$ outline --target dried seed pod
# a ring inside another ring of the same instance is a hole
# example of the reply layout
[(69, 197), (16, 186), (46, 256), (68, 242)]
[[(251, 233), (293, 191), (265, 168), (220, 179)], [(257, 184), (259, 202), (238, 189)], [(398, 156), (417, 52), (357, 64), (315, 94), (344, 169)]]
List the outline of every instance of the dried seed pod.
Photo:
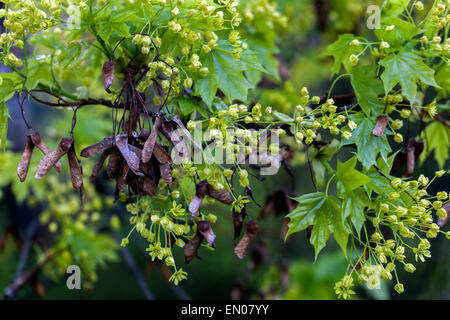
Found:
[(257, 221), (250, 221), (245, 224), (245, 232), (243, 236), (237, 245), (234, 250), (235, 255), (240, 259), (243, 259), (246, 255), (250, 246), (256, 235), (258, 230), (258, 225)]
[(154, 148), (161, 126), (162, 121), (160, 116), (156, 116), (152, 130), (144, 145), (144, 147), (142, 153), (142, 161), (145, 163), (149, 162), (152, 156)]
[(140, 162), (142, 158), (142, 150), (132, 145), (128, 144), (128, 147), (130, 151), (136, 154), (136, 155), (139, 159)]
[(191, 220), (195, 219), (198, 213), (203, 200), (208, 190), (208, 184), (206, 181), (202, 181), (196, 184), (196, 192), (195, 196), (191, 201), (189, 205), (188, 210), (192, 213), (191, 218)]
[(104, 163), (111, 152), (111, 149), (106, 149), (108, 150), (103, 151), (100, 156), (93, 168), (92, 173), (90, 177), (90, 182), (93, 182), (98, 175)]
[(107, 166), (107, 174), (110, 179), (115, 179), (119, 171), (122, 158), (122, 156), (118, 149), (114, 148), (111, 152)]
[(64, 155), (68, 152), (71, 147), (73, 143), (73, 139), (69, 137), (67, 138), (63, 138), (57, 147), (56, 150), (49, 153), (42, 158), (39, 164), (35, 177), (36, 179), (40, 179), (44, 177), (50, 170), (60, 159)]
[(384, 116), (381, 116), (377, 117), (376, 125), (372, 132), (373, 134), (374, 135), (378, 137), (382, 136), (385, 130), (388, 123), (389, 123), (389, 119), (388, 117), (383, 115)]
[(127, 187), (126, 178), (127, 176), (129, 171), (129, 167), (127, 163), (125, 162), (123, 162), (119, 172), (117, 176), (116, 183), (116, 189), (123, 193), (126, 191), (126, 185)]
[(160, 171), (161, 173), (161, 177), (164, 182), (169, 185), (173, 182), (171, 172), (171, 168), (170, 164), (166, 164), (159, 164)]
[(88, 158), (96, 155), (97, 154), (102, 152), (115, 146), (115, 138), (113, 137), (107, 137), (97, 143), (87, 147), (81, 151), (80, 155), (83, 157)]
[(196, 232), (195, 236), (190, 240), (187, 243), (185, 247), (183, 252), (185, 257), (185, 263), (187, 264), (193, 260), (193, 258), (197, 256), (198, 252), (198, 250), (204, 238), (202, 234), (200, 232)]
[(175, 124), (171, 121), (164, 120), (161, 124), (161, 131), (168, 140), (172, 142), (173, 145), (175, 145), (182, 141), (182, 139), (180, 135), (175, 131)]
[(406, 170), (403, 175), (404, 177), (408, 177), (412, 175), (414, 171), (415, 167), (416, 164), (420, 156), (424, 149), (424, 145), (423, 141), (416, 141), (415, 139), (411, 138), (408, 141), (407, 145), (406, 164)]
[(139, 166), (140, 160), (136, 153), (130, 150), (128, 142), (128, 136), (125, 134), (121, 134), (116, 136), (116, 145), (119, 150), (123, 156), (129, 167), (136, 175), (140, 176), (144, 175), (139, 171)]
[(142, 129), (140, 132), (140, 133), (138, 137), (139, 140), (145, 142), (148, 138), (150, 135), (150, 131), (146, 130), (147, 129)]
[(270, 215), (274, 215), (278, 216), (282, 214), (287, 214), (294, 210), (297, 206), (296, 202), (290, 198), (290, 196), (287, 192), (283, 190), (279, 190), (272, 194), (268, 195), (266, 199), (266, 203), (262, 209), (260, 213), (260, 218), (265, 219), (269, 217)]
[(173, 162), (170, 156), (166, 150), (165, 151), (164, 147), (157, 143), (154, 146), (153, 153), (158, 162), (162, 164), (172, 164)]
[(106, 91), (106, 92), (111, 93), (110, 89), (109, 89), (114, 79), (115, 63), (111, 61), (108, 61), (104, 63), (102, 71), (104, 80), (104, 87)]
[(142, 192), (147, 195), (154, 196), (156, 195), (157, 189), (161, 175), (159, 170), (159, 166), (156, 165), (154, 160), (142, 165), (142, 169), (145, 175), (138, 178), (139, 186)]
[(219, 190), (215, 190), (213, 186), (209, 184), (208, 183), (207, 191), (207, 195), (225, 204), (231, 204), (233, 201), (229, 192), (224, 189)]
[(74, 189), (80, 189), (83, 183), (82, 173), (82, 169), (78, 161), (73, 144), (72, 145), (67, 153), (70, 171), (72, 183)]
[[(52, 152), (52, 150), (45, 144), (40, 136), (39, 131), (38, 133), (37, 131), (30, 135), (30, 136), (35, 146), (45, 155), (46, 155)], [(56, 168), (57, 172), (61, 172), (61, 161), (59, 160), (55, 165), (55, 170)]]
[(27, 135), (26, 140), (24, 151), (18, 165), (17, 171), (20, 181), (23, 182), (25, 181), (29, 168), (29, 166), (34, 148), (34, 143), (33, 143), (30, 135)]
[(213, 231), (211, 226), (211, 222), (207, 220), (203, 220), (205, 221), (199, 221), (197, 224), (197, 229), (203, 236), (211, 247), (214, 248), (216, 247), (215, 242), (216, 236)]
[(416, 162), (415, 155), (416, 140), (412, 138), (410, 138), (407, 143), (407, 155), (406, 170), (404, 174), (402, 175), (405, 177), (409, 177), (414, 171)]

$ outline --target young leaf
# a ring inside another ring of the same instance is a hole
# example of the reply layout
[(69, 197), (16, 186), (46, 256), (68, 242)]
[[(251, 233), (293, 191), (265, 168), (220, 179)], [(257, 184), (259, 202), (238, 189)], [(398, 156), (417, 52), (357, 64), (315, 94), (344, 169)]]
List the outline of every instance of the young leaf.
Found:
[(364, 213), (364, 208), (370, 204), (370, 201), (367, 196), (362, 189), (357, 189), (352, 192), (346, 193), (343, 198), (343, 211), (344, 219), (349, 217), (359, 237), (362, 226), (366, 219)]
[(351, 83), (355, 92), (358, 102), (361, 108), (367, 116), (373, 115), (377, 116), (383, 113), (384, 108), (384, 104), (380, 101), (379, 97), (383, 92), (383, 86), (380, 80), (376, 76), (376, 66), (360, 66), (356, 67), (352, 70)]
[(365, 168), (369, 168), (376, 163), (376, 159), (379, 154), (387, 161), (388, 153), (392, 151), (387, 139), (386, 132), (380, 137), (374, 136), (372, 131), (376, 124), (375, 119), (358, 117), (353, 117), (353, 119), (358, 125), (351, 138), (343, 143), (343, 145), (356, 144), (358, 150), (357, 154), (358, 160), (362, 163)]
[(315, 255), (316, 259), (321, 250), (325, 247), (327, 241), (332, 233), (345, 254), (347, 244), (349, 231), (345, 223), (339, 199), (333, 196), (328, 196), (321, 192), (304, 195), (294, 199), (299, 202), (299, 206), (294, 211), (287, 215), (290, 220), (288, 224), (289, 230), (286, 237), (292, 234), (306, 229), (313, 224), (310, 241), (315, 249)]
[(434, 151), (434, 155), (437, 162), (440, 168), (444, 168), (445, 163), (449, 157), (450, 147), (450, 132), (448, 128), (443, 124), (439, 122), (435, 121), (426, 127), (424, 135), (426, 137), (425, 144), (428, 145), (427, 152), (423, 153), (422, 162), (427, 158), (432, 151)]
[(9, 115), (8, 110), (5, 103), (4, 102), (0, 102), (0, 149), (5, 150), (6, 146), (7, 137), (8, 125), (8, 119)]
[(413, 104), (417, 94), (417, 81), (420, 80), (424, 83), (431, 86), (439, 87), (434, 78), (434, 70), (425, 65), (420, 56), (410, 52), (400, 52), (397, 54), (388, 56), (380, 61), (380, 64), (385, 68), (383, 74), (381, 75), (384, 85), (385, 93), (388, 94), (390, 90), (400, 83), (403, 95)]
[(230, 46), (221, 46), (209, 53), (203, 65), (209, 69), (209, 73), (207, 77), (199, 79), (195, 86), (195, 93), (200, 96), (207, 105), (211, 106), (219, 88), (227, 97), (231, 101), (236, 100), (246, 101), (248, 90), (253, 86), (246, 78), (243, 72), (247, 70), (247, 66), (234, 59), (231, 52)]
[(351, 34), (344, 34), (340, 35), (337, 41), (330, 45), (328, 47), (324, 54), (325, 55), (334, 57), (334, 66), (332, 72), (335, 74), (339, 73), (341, 68), (341, 64), (343, 64), (346, 71), (349, 72), (352, 68), (351, 64), (349, 60), (350, 55), (355, 54), (362, 49), (356, 46), (352, 46), (351, 42), (356, 39), (360, 39)]
[(355, 169), (357, 162), (357, 157), (355, 156), (342, 164), (339, 160), (337, 163), (337, 170), (336, 172), (338, 180), (337, 186), (339, 193), (350, 193), (355, 189), (370, 183), (371, 179), (362, 173)]

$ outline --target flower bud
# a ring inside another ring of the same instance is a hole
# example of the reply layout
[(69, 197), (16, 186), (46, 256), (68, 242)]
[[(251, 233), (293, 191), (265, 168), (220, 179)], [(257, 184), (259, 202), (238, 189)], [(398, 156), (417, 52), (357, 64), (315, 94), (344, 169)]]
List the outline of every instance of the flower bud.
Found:
[(403, 118), (409, 118), (411, 114), (411, 110), (407, 109), (403, 109), (402, 111), (401, 109), (400, 116)]
[(400, 196), (397, 192), (391, 192), (390, 194), (389, 192), (388, 199), (392, 202), (396, 202)]
[(123, 238), (121, 242), (121, 245), (122, 247), (126, 247), (128, 245), (129, 241), (127, 238)]
[(391, 181), (391, 185), (395, 188), (399, 188), (401, 186), (402, 182), (403, 181), (399, 178), (396, 178)]
[(300, 92), (301, 95), (303, 96), (307, 96), (309, 93), (307, 88), (305, 87), (303, 87)]
[(380, 45), (380, 49), (386, 49), (390, 48), (390, 46), (388, 42), (382, 41)]
[(185, 79), (183, 83), (184, 87), (186, 88), (190, 88), (192, 87), (193, 81), (192, 79), (188, 77), (188, 78)]
[(379, 243), (381, 240), (382, 239), (380, 234), (377, 232), (373, 233), (371, 236), (371, 240), (377, 243)]
[(312, 103), (316, 105), (320, 103), (321, 100), (320, 97), (316, 96), (314, 96), (311, 101), (312, 101)]
[(422, 186), (426, 186), (429, 182), (429, 179), (422, 174), (421, 174), (418, 179), (418, 181)]
[(399, 283), (395, 285), (394, 288), (399, 294), (402, 294), (404, 292), (404, 288), (403, 284)]
[(352, 39), (351, 45), (355, 47), (361, 46), (360, 45), (360, 41), (358, 39), (354, 39), (353, 41)]
[(436, 171), (435, 173), (436, 177), (440, 178), (441, 177), (447, 172), (444, 170), (439, 170), (441, 171)]
[(412, 273), (416, 270), (415, 266), (413, 264), (409, 263), (404, 266), (405, 271)]
[(419, 11), (422, 11), (424, 9), (424, 5), (421, 1), (417, 1), (415, 4), (415, 8)]

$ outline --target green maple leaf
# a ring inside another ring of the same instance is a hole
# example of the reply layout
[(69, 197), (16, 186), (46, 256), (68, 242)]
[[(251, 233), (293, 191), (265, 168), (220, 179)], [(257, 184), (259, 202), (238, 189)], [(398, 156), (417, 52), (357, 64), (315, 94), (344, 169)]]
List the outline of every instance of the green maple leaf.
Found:
[(364, 213), (364, 209), (370, 205), (370, 201), (364, 191), (360, 188), (345, 194), (343, 198), (343, 211), (344, 219), (349, 217), (355, 229), (359, 236), (362, 227), (366, 219)]
[(327, 241), (332, 234), (337, 242), (345, 253), (348, 240), (349, 231), (342, 214), (340, 199), (333, 196), (328, 196), (322, 192), (318, 192), (304, 195), (295, 199), (300, 205), (287, 216), (290, 220), (288, 225), (289, 229), (287, 235), (304, 230), (309, 226), (313, 225), (310, 242), (315, 248), (315, 259), (325, 246)]
[(353, 133), (351, 138), (343, 142), (343, 145), (357, 144), (356, 145), (358, 149), (357, 157), (364, 167), (368, 168), (377, 163), (376, 159), (379, 154), (387, 163), (388, 154), (392, 151), (387, 138), (387, 129), (381, 137), (374, 136), (372, 132), (376, 124), (376, 120), (371, 118), (364, 118), (360, 115), (351, 117), (358, 125), (358, 126)]
[(361, 41), (366, 41), (365, 39), (360, 37), (356, 37), (351, 34), (344, 34), (339, 36), (338, 40), (332, 44), (328, 46), (327, 50), (324, 53), (324, 55), (329, 56), (334, 56), (334, 65), (332, 71), (335, 74), (339, 73), (341, 68), (341, 64), (343, 64), (346, 71), (349, 72), (352, 68), (351, 64), (349, 60), (350, 55), (354, 54), (361, 51), (361, 47), (356, 46), (352, 46), (351, 43), (353, 40), (357, 39)]
[(399, 15), (406, 10), (410, 1), (411, 0), (387, 0), (383, 2), (382, 11), (383, 17), (395, 17)]
[(378, 95), (383, 94), (383, 86), (381, 82), (376, 75), (376, 66), (360, 66), (353, 69), (351, 77), (351, 83), (356, 95), (359, 104), (364, 112), (368, 116), (373, 115), (378, 116), (382, 114), (384, 109), (384, 104), (380, 100)]
[(440, 168), (444, 168), (446, 161), (449, 157), (450, 145), (450, 130), (443, 124), (439, 122), (435, 121), (426, 127), (424, 135), (426, 137), (425, 141), (428, 146), (428, 152), (424, 152), (422, 158), (421, 157), (422, 162), (428, 157), (430, 153), (434, 150), (434, 156)]
[(257, 59), (257, 55), (248, 52), (242, 55), (241, 60), (237, 61), (232, 57), (232, 47), (228, 45), (224, 45), (218, 47), (208, 54), (202, 66), (209, 68), (209, 73), (207, 77), (199, 79), (195, 85), (195, 93), (200, 96), (207, 105), (210, 107), (219, 88), (224, 93), (230, 101), (237, 100), (246, 101), (248, 90), (254, 86), (246, 77), (244, 72), (249, 71), (258, 71), (265, 72), (265, 70), (259, 63)]
[(343, 193), (351, 192), (356, 189), (360, 187), (368, 184), (371, 182), (370, 178), (362, 173), (355, 169), (357, 162), (357, 157), (355, 156), (343, 163), (338, 160), (336, 173), (338, 180), (337, 187), (340, 192)]
[(25, 86), (28, 90), (32, 90), (36, 88), (40, 83), (45, 84), (51, 87), (53, 86), (53, 82), (51, 72), (50, 65), (44, 61), (38, 61), (40, 60), (31, 59), (28, 68), (27, 80), (26, 78)]
[(359, 235), (362, 226), (365, 221), (364, 208), (369, 205), (370, 202), (368, 198), (361, 187), (369, 185), (371, 182), (371, 178), (355, 169), (357, 162), (357, 157), (355, 156), (343, 163), (338, 161), (337, 166), (336, 175), (338, 179), (337, 186), (338, 194), (343, 200), (343, 211), (344, 219), (349, 217), (355, 229)]
[(334, 139), (331, 143), (315, 151), (311, 156), (311, 161), (314, 175), (316, 182), (317, 187), (320, 188), (325, 185), (325, 176), (326, 170), (324, 162), (331, 160), (333, 156), (339, 151), (340, 147), (340, 143), (338, 140)]
[(384, 84), (385, 93), (387, 94), (398, 84), (400, 84), (402, 88), (402, 93), (410, 102), (412, 104), (417, 94), (417, 81), (420, 80), (424, 83), (431, 86), (439, 87), (434, 78), (434, 70), (425, 65), (422, 58), (411, 52), (401, 52), (397, 54), (388, 56), (379, 62), (385, 69), (381, 77)]

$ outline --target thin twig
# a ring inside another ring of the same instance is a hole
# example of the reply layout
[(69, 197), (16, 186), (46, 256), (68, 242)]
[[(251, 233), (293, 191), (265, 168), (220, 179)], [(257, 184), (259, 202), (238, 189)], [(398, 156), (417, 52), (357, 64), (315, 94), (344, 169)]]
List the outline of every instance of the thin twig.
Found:
[(33, 268), (28, 271), (24, 273), (19, 277), (15, 279), (13, 283), (5, 289), (4, 294), (5, 298), (14, 298), (16, 293), (21, 287), (32, 279), (37, 276), (41, 269), (56, 256), (67, 249), (66, 247), (59, 250), (55, 251), (50, 250), (44, 259), (36, 264)]
[(306, 150), (308, 165), (312, 182), (315, 190), (316, 192), (318, 191), (316, 183), (314, 177), (312, 166), (312, 164), (310, 160), (309, 150), (309, 146), (307, 146)]
[(448, 122), (443, 118), (439, 115), (435, 115), (434, 118), (449, 128), (450, 128), (450, 123)]
[[(121, 247), (121, 253), (125, 261), (129, 267), (133, 274), (140, 288), (147, 300), (153, 300), (155, 299), (154, 295), (148, 287), (145, 279), (135, 260), (129, 251), (126, 247)], [(116, 241), (120, 243), (120, 237), (116, 232), (113, 237), (117, 240)]]
[(23, 98), (21, 102), (18, 94), (16, 95), (17, 97), (18, 104), (21, 111), (21, 114), (24, 122), (28, 130), (30, 130), (32, 129), (30, 125), (25, 116), (25, 114), (24, 110), (23, 105), (28, 94), (26, 93)]

